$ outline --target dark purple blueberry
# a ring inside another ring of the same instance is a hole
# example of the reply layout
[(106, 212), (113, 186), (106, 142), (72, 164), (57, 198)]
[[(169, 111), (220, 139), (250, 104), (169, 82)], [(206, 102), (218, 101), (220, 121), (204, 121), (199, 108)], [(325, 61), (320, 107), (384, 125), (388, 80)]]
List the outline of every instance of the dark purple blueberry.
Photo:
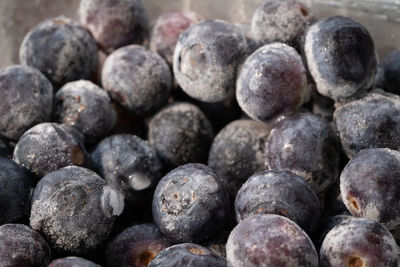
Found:
[[(322, 243), (328, 233), (337, 225), (346, 220), (349, 220), (354, 218), (348, 215), (337, 215), (335, 216), (330, 217), (323, 219), (319, 225), (319, 229), (316, 233), (314, 240), (315, 240), (314, 244), (315, 244), (318, 251), (322, 247)], [(353, 266), (348, 266), (351, 267)]]
[(49, 121), (51, 117), (53, 98), (53, 87), (46, 77), (34, 68), (20, 65), (14, 65), (0, 70), (0, 135), (12, 140), (17, 141), (23, 133), (31, 127), (39, 123)]
[(265, 163), (265, 143), (268, 137), (270, 130), (270, 126), (260, 122), (249, 120), (237, 120), (224, 127), (215, 137), (210, 150), (208, 160), (208, 166), (218, 173), (227, 183), (229, 188), (230, 194), (233, 199), (241, 186), (251, 175), (266, 168)]
[(167, 63), (161, 56), (146, 49), (145, 47), (137, 45), (130, 45), (119, 49), (110, 54), (105, 61), (102, 71), (102, 85), (108, 93), (113, 101), (126, 109), (136, 116), (143, 116), (151, 114), (167, 103), (172, 85), (172, 75)]
[(335, 132), (329, 123), (325, 120), (317, 116), (310, 113), (296, 113), (285, 118), (277, 123), (271, 131), (266, 144), (266, 164), (271, 169), (285, 169), (304, 177), (314, 191), (319, 194), (328, 188), (338, 179), (340, 172), (339, 168), (340, 152), (340, 144)]
[(377, 62), (373, 40), (367, 30), (361, 25), (355, 21), (349, 18), (340, 16), (335, 16), (320, 21), (310, 27), (306, 34), (304, 48), (309, 70), (316, 84), (318, 92), (325, 96), (338, 100), (356, 97), (370, 89), (374, 81), (377, 68)]
[(320, 266), (323, 267), (327, 266), (332, 267), (336, 266), (361, 267), (365, 266), (384, 267), (396, 267), (400, 265), (399, 250), (393, 237), (385, 227), (373, 220), (362, 218), (353, 218), (344, 220), (333, 228), (326, 236), (320, 250)]
[(242, 67), (238, 76), (236, 96), (239, 104), (243, 111), (249, 116), (254, 119), (262, 121), (268, 121), (284, 113), (300, 107), (304, 102), (308, 101), (309, 93), (306, 71), (301, 58), (294, 48), (281, 43), (272, 43), (264, 46), (258, 49), (248, 57)]
[(170, 168), (174, 168), (187, 163), (203, 163), (207, 161), (207, 157), (214, 134), (211, 124), (207, 118), (197, 106), (187, 103), (176, 103), (163, 109), (154, 116), (149, 123), (148, 139), (150, 143), (156, 150), (161, 160)]
[(153, 191), (159, 180), (162, 176), (162, 166), (160, 161), (154, 148), (149, 145), (148, 142), (136, 136), (127, 134), (113, 135), (102, 140), (96, 147), (92, 153), (92, 161), (101, 176), (105, 178), (109, 183), (114, 185), (118, 189), (125, 195), (125, 200), (132, 204), (139, 204), (145, 201), (150, 201), (152, 196)]
[(396, 95), (379, 91), (375, 91), (360, 99), (348, 103), (338, 107), (335, 111), (334, 116), (334, 121), (338, 130), (343, 148), (347, 156), (352, 159), (360, 150), (368, 148), (383, 147), (400, 150), (400, 97)]
[(19, 140), (14, 150), (13, 159), (19, 164), (25, 167), (38, 177), (39, 179), (48, 173), (62, 167), (71, 165), (84, 166), (88, 165), (89, 157), (83, 144), (83, 140), (80, 133), (70, 126), (54, 123), (41, 123), (28, 130)]
[(112, 240), (107, 246), (105, 254), (107, 265), (109, 267), (119, 267), (123, 266), (130, 267), (147, 267), (152, 260), (164, 249), (171, 245), (165, 236), (162, 234), (154, 224), (142, 224), (130, 227), (126, 229)]
[(5, 224), (0, 226), (0, 265), (3, 267), (40, 267), (47, 266), (51, 259), (51, 252), (49, 246), (46, 241), (38, 232), (23, 224)]
[(154, 222), (165, 235), (174, 243), (191, 242), (198, 242), (211, 237), (223, 228), (226, 224), (228, 218), (230, 205), (228, 191), (225, 183), (213, 170), (202, 164), (186, 164), (173, 170), (161, 179), (154, 193), (152, 209)]
[(123, 46), (134, 44), (141, 44), (148, 38), (149, 24), (147, 15), (141, 0), (81, 0), (78, 12), (79, 22), (90, 31), (96, 40), (100, 48), (109, 53)]
[(377, 76), (375, 82), (375, 87), (383, 89), (386, 91), (399, 95), (400, 95), (400, 50), (393, 51), (382, 60), (378, 66)]
[(247, 41), (240, 28), (221, 20), (211, 20), (198, 23), (189, 28), (180, 35), (175, 49), (173, 61), (173, 70), (177, 81), (181, 88), (190, 96), (201, 101), (208, 102), (216, 102), (221, 101), (229, 97), (234, 91), (237, 72), (239, 66), (243, 61), (247, 55)]
[(55, 112), (54, 116), (57, 122), (72, 126), (81, 132), (85, 137), (85, 142), (92, 143), (96, 142), (107, 135), (112, 129), (116, 122), (116, 113), (111, 104), (111, 101), (106, 92), (92, 82), (83, 80), (66, 83), (55, 95)]
[(307, 235), (297, 224), (283, 216), (268, 214), (266, 215), (257, 215), (249, 217), (238, 224), (232, 231), (228, 239), (226, 246), (228, 267), (247, 267), (288, 266), (297, 266), (318, 267), (318, 255), (311, 240)]
[(30, 219), (30, 224), (32, 228), (41, 232), (49, 243), (52, 249), (60, 253), (80, 255), (85, 254), (92, 251), (105, 242), (112, 229), (115, 218), (115, 215), (121, 214), (124, 206), (123, 197), (121, 193), (112, 187), (103, 179), (95, 173), (87, 169), (74, 166), (68, 166), (55, 171), (48, 174), (40, 180), (35, 189), (32, 199), (32, 205)]
[(88, 31), (74, 21), (62, 16), (56, 18), (45, 20), (39, 24), (26, 35), (20, 47), (19, 56), (21, 64), (34, 67), (41, 71), (53, 84), (57, 89), (67, 82), (82, 79), (89, 79), (95, 74), (98, 63), (98, 53), (95, 41)]
[(190, 243), (182, 243), (169, 247), (165, 249), (153, 259), (153, 261), (147, 266), (152, 267), (171, 267), (180, 266), (203, 267), (226, 267), (226, 261), (208, 249), (202, 246), (196, 244)]
[(72, 256), (71, 256), (64, 258), (60, 258), (52, 261), (47, 267), (102, 267), (90, 261), (80, 257)]

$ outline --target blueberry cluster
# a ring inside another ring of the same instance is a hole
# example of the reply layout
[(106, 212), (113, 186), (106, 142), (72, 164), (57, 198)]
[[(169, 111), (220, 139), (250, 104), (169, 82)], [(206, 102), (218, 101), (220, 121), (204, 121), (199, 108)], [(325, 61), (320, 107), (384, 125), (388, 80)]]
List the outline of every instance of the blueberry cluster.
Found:
[(151, 26), (141, 0), (81, 0), (77, 21), (61, 17), (46, 20), (29, 31), (20, 46), (20, 64), (0, 70), (0, 266), (138, 266), (142, 267), (171, 266), (231, 267), (266, 266), (400, 266), (400, 216), (400, 52), (394, 51), (378, 65), (374, 43), (366, 28), (350, 18), (338, 16), (318, 20), (307, 6), (297, 0), (267, 0), (256, 10), (248, 28), (217, 19), (204, 20), (194, 12), (175, 11), (161, 15)]

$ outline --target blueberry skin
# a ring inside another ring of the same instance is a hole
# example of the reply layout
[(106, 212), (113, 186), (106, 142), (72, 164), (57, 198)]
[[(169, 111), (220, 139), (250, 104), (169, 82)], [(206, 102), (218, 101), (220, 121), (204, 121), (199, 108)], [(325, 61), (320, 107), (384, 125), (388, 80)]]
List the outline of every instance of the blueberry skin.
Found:
[(400, 150), (400, 97), (396, 95), (379, 91), (375, 91), (360, 99), (350, 102), (338, 107), (335, 111), (334, 116), (334, 122), (339, 133), (342, 146), (347, 156), (351, 159), (362, 149), (378, 147), (383, 147)]
[(112, 129), (116, 122), (116, 113), (111, 104), (111, 100), (105, 91), (90, 81), (83, 80), (66, 83), (55, 95), (55, 112), (53, 116), (57, 122), (66, 124), (72, 126), (82, 133), (85, 137), (85, 142), (92, 143), (96, 142), (107, 135)]
[(147, 267), (167, 267), (182, 266), (205, 267), (226, 267), (226, 261), (208, 249), (199, 245), (191, 243), (182, 243), (169, 247), (165, 249), (153, 259), (153, 261)]
[(153, 191), (159, 180), (162, 176), (162, 165), (154, 148), (149, 145), (148, 142), (136, 136), (127, 134), (119, 134), (110, 136), (102, 140), (95, 148), (91, 155), (93, 163), (101, 176), (105, 178), (110, 183), (120, 190), (125, 196), (125, 200), (132, 204), (138, 204), (151, 199)]
[(39, 123), (51, 120), (52, 105), (53, 103), (53, 88), (49, 80), (41, 73), (36, 69), (31, 67), (19, 65), (13, 65), (0, 70), (0, 135), (12, 140), (17, 141), (23, 133), (31, 127)]
[(112, 267), (118, 267), (122, 266), (131, 267), (147, 267), (149, 264), (161, 251), (170, 246), (170, 244), (166, 237), (162, 234), (154, 224), (146, 223), (148, 224), (143, 224), (132, 226), (126, 229), (117, 236), (107, 245), (105, 254), (107, 266)]
[(304, 102), (308, 101), (309, 93), (306, 72), (301, 58), (294, 48), (281, 43), (273, 43), (261, 47), (248, 57), (244, 63), (238, 76), (236, 88), (236, 96), (239, 105), (246, 114), (255, 120), (266, 121), (270, 120), (284, 113), (289, 112), (301, 106)]
[(375, 266), (396, 267), (400, 262), (399, 253), (399, 249), (393, 237), (387, 229), (377, 222), (369, 219), (361, 218), (351, 218), (343, 221), (334, 227), (326, 236), (320, 250), (320, 266)]
[(232, 231), (228, 239), (226, 246), (228, 267), (248, 267), (287, 266), (318, 266), (318, 255), (311, 240), (307, 235), (297, 224), (283, 216), (269, 214), (265, 215), (257, 215), (249, 217), (238, 224)]
[(384, 58), (383, 59), (378, 66), (378, 69), (375, 82), (375, 87), (383, 89), (394, 94), (400, 95), (400, 50), (393, 51)]
[(72, 256), (68, 256), (70, 257), (61, 258), (54, 260), (47, 266), (50, 267), (102, 267), (90, 261), (80, 257)]
[(306, 33), (304, 48), (307, 62), (309, 70), (313, 78), (316, 83), (318, 92), (337, 101), (349, 98), (355, 98), (371, 88), (374, 82), (375, 75), (377, 70), (377, 62), (373, 40), (367, 30), (361, 25), (355, 21), (349, 18), (340, 16), (334, 16), (320, 21), (311, 26)]
[(0, 226), (0, 262), (2, 267), (12, 267), (16, 266), (27, 267), (38, 267), (47, 266), (51, 259), (51, 252), (48, 244), (46, 241), (38, 232), (27, 226), (22, 224), (5, 224)]
[(221, 20), (208, 20), (196, 24), (189, 28), (181, 34), (175, 48), (173, 60), (173, 69), (176, 80), (182, 89), (190, 96), (198, 100), (206, 102), (216, 102), (224, 100), (234, 91), (237, 72), (239, 66), (244, 60), (247, 55), (247, 41), (240, 28)]
[(336, 134), (330, 124), (325, 120), (317, 116), (310, 113), (298, 113), (287, 117), (277, 123), (271, 131), (265, 146), (265, 157), (266, 165), (271, 169), (285, 169), (295, 173), (305, 178), (314, 191), (319, 194), (331, 186), (339, 177), (340, 144)]
[(89, 79), (95, 74), (98, 63), (98, 54), (96, 42), (87, 30), (74, 21), (65, 17), (61, 16), (60, 17), (49, 19), (44, 21), (39, 24), (27, 34), (21, 44), (19, 52), (19, 57), (21, 64), (34, 67), (41, 71), (53, 84), (57, 89), (67, 82), (82, 79)]
[(95, 173), (85, 168), (73, 166), (68, 166), (55, 171), (48, 174), (39, 181), (33, 195), (30, 222), (32, 228), (41, 232), (49, 243), (52, 249), (62, 254), (66, 254), (83, 255), (94, 250), (99, 246), (105, 242), (112, 229), (115, 218), (115, 215), (121, 214), (124, 207), (123, 197), (121, 193), (117, 191), (107, 184), (107, 182)]
[(153, 199), (152, 208), (154, 222), (163, 233), (172, 243), (194, 242), (198, 242), (206, 239), (212, 236), (224, 227), (228, 218), (229, 212), (229, 197), (227, 188), (223, 180), (210, 168), (202, 164), (187, 164), (174, 169), (161, 179), (155, 191)]
[(123, 107), (134, 115), (139, 116), (145, 116), (154, 112), (167, 103), (172, 85), (172, 74), (166, 61), (159, 55), (148, 50), (144, 46), (136, 45), (130, 45), (121, 48), (115, 51), (108, 56), (104, 63), (102, 71), (102, 83), (103, 87), (108, 93), (113, 101)]
[(25, 167), (33, 173), (39, 179), (48, 173), (56, 170), (62, 167), (71, 165), (84, 166), (88, 165), (89, 157), (83, 143), (83, 138), (80, 133), (70, 126), (54, 123), (41, 123), (28, 130), (19, 140), (15, 148), (13, 156), (13, 160)]

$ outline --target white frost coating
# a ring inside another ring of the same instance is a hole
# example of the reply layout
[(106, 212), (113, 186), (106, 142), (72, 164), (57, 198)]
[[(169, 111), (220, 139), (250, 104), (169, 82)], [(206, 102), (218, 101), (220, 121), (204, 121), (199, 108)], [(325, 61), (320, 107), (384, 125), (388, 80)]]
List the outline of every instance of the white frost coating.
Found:
[(364, 213), (363, 217), (368, 218), (375, 220), (379, 222), (380, 220), (380, 213), (379, 209), (375, 206), (373, 202), (371, 202), (364, 208), (363, 215)]
[(109, 185), (107, 185), (103, 188), (103, 192), (101, 198), (101, 205), (103, 210), (108, 217), (114, 216), (114, 215), (118, 216), (123, 213), (124, 207), (124, 195), (120, 192)]

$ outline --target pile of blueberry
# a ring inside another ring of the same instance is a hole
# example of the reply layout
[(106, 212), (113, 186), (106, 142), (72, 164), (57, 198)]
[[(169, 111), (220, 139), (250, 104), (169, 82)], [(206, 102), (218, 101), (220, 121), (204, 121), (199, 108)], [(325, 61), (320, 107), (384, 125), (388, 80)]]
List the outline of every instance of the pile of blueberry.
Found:
[(375, 266), (398, 267), (400, 263), (400, 130), (400, 51), (393, 51), (378, 65), (373, 39), (365, 28), (350, 18), (338, 16), (317, 20), (306, 5), (296, 0), (268, 0), (255, 11), (249, 33), (244, 26), (219, 20), (204, 20), (193, 12), (170, 12), (159, 17), (151, 27), (141, 0), (81, 0), (77, 21), (61, 17), (46, 20), (35, 27), (26, 35), (20, 47), (20, 64), (0, 69), (0, 266), (233, 266)]

